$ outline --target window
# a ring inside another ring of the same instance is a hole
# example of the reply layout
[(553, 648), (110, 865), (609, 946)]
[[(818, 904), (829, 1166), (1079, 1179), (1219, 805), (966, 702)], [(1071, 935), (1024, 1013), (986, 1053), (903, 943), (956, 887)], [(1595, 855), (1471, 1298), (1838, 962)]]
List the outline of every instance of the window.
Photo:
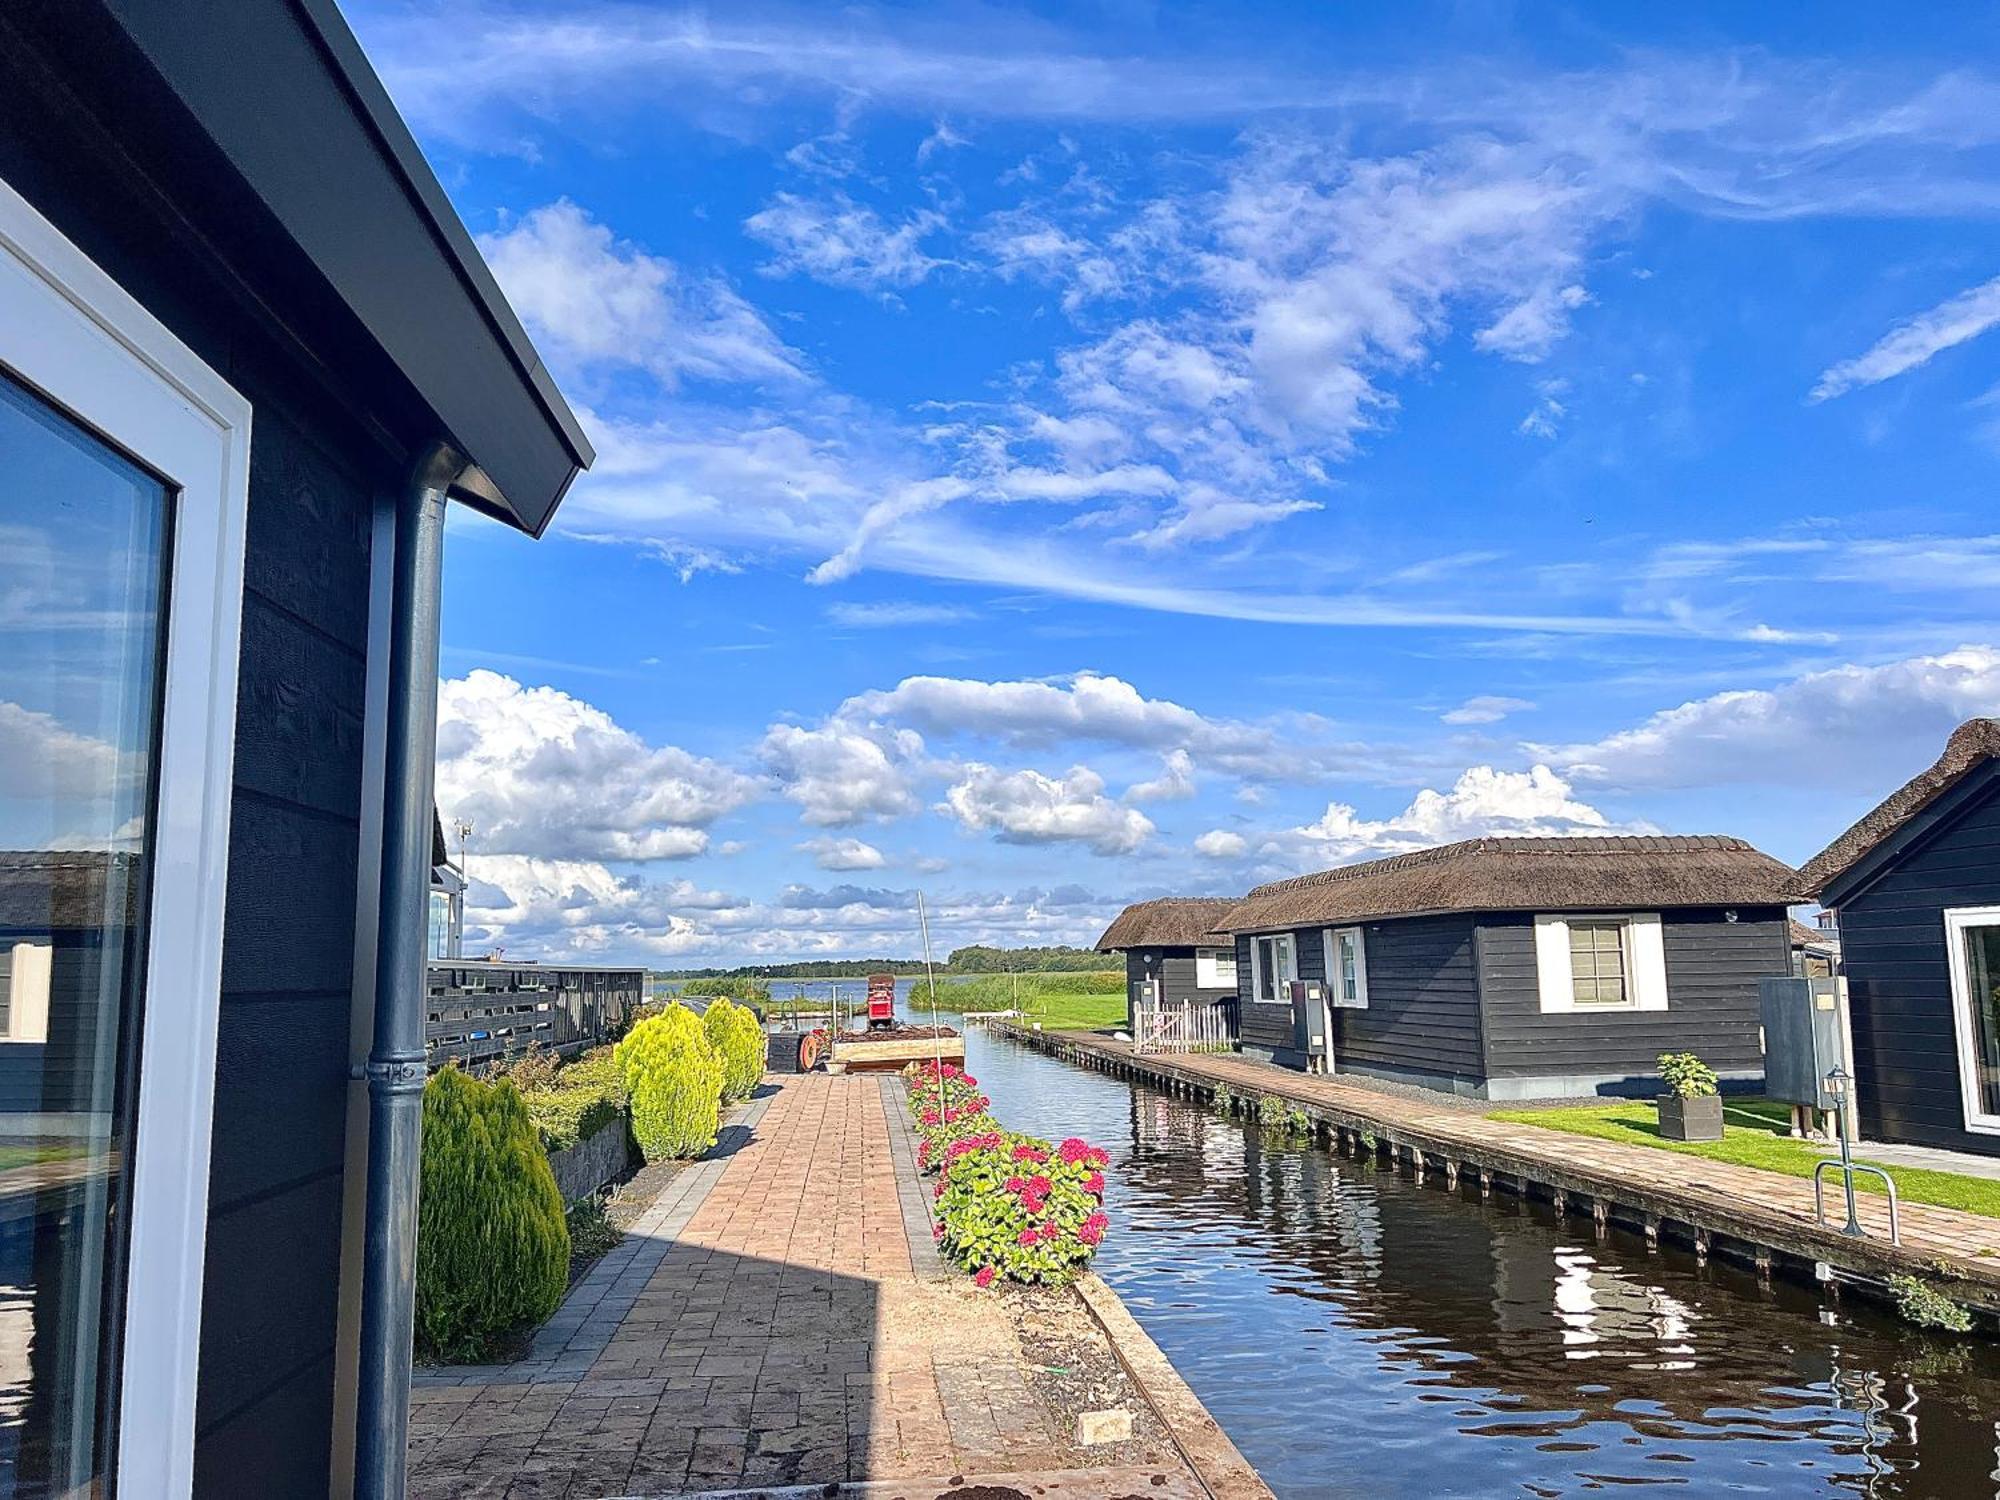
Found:
[(1253, 937), (1251, 945), (1253, 972), (1253, 999), (1260, 1003), (1290, 1004), (1288, 985), (1297, 975), (1294, 937), (1290, 933)]
[(1328, 995), (1335, 1008), (1368, 1008), (1367, 975), (1364, 934), (1360, 927), (1327, 930), (1323, 935), (1324, 950), (1326, 956)]
[(1615, 921), (1579, 921), (1568, 924), (1573, 1000), (1578, 1007), (1597, 1005), (1624, 1006), (1630, 1004), (1629, 965), (1626, 950), (1626, 923)]
[(1233, 989), (1237, 983), (1235, 954), (1233, 949), (1205, 949), (1197, 949), (1195, 960), (1197, 989)]
[(0, 1495), (186, 1496), (190, 1490), (206, 1209), (248, 474), (249, 405), (0, 181), (0, 545), (9, 620), (0, 665), (0, 720), (16, 728), (0, 751), (0, 953), (6, 970), (0, 1137), (35, 1143), (32, 1159), (0, 1176), (0, 1453)]
[(1535, 916), (1534, 932), (1539, 1010), (1547, 1014), (1663, 1010), (1668, 1009), (1668, 992), (1661, 918), (1656, 914)]
[(1965, 1123), (1969, 1131), (2000, 1135), (2000, 908), (1955, 909), (1945, 913)]

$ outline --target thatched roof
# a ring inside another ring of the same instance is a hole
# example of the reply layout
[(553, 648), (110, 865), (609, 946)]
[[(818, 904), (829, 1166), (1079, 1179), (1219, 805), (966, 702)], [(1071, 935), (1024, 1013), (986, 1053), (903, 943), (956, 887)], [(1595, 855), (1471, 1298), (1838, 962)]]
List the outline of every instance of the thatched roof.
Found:
[(1803, 867), (1801, 874), (1806, 890), (1815, 897), (1857, 864), (1932, 801), (1986, 761), (2000, 755), (2000, 720), (1978, 717), (1961, 725), (1950, 737), (1938, 761), (1884, 800)]
[(1220, 921), (1231, 932), (1270, 930), (1443, 912), (1490, 911), (1585, 911), (1726, 905), (1739, 906), (1785, 905), (1796, 899), (1796, 872), (1739, 839), (1716, 836), (1487, 837), (1338, 868), (1259, 887)]
[(1216, 922), (1238, 904), (1236, 898), (1164, 898), (1127, 905), (1095, 945), (1102, 952), (1144, 947), (1173, 947), (1229, 944), (1230, 937), (1216, 928)]
[(1837, 939), (1830, 933), (1794, 919), (1789, 919), (1788, 923), (1791, 947), (1795, 949), (1801, 948), (1834, 949), (1839, 945)]

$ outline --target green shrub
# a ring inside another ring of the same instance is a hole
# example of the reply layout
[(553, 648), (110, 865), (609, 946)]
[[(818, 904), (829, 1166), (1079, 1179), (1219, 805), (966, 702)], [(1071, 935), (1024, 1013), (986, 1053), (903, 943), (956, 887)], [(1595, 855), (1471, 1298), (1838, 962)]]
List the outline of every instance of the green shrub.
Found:
[(551, 1153), (570, 1149), (622, 1118), (626, 1101), (624, 1088), (610, 1048), (598, 1048), (558, 1067), (551, 1065), (555, 1054), (531, 1049), (504, 1074), (516, 1085), (529, 1114), (540, 1132), (544, 1148)]
[(760, 1023), (751, 1011), (725, 998), (717, 998), (711, 1002), (703, 1018), (705, 1033), (722, 1057), (724, 1067), (723, 1098), (727, 1102), (747, 1098), (754, 1090), (763, 1075), (766, 1057), (766, 1039)]
[(1659, 1054), (1657, 1064), (1662, 1080), (1671, 1095), (1684, 1099), (1715, 1096), (1718, 1092), (1718, 1081), (1716, 1073), (1693, 1052)]
[(1239, 1101), (1227, 1084), (1219, 1083), (1215, 1087), (1211, 1101), (1214, 1112), (1219, 1116), (1225, 1118), (1231, 1117), (1237, 1112)]
[(724, 1061), (705, 1033), (701, 1019), (685, 1006), (675, 1004), (638, 1025), (616, 1046), (615, 1055), (630, 1103), (633, 1133), (647, 1161), (696, 1157), (713, 1144), (717, 1136), (724, 1071)]
[(570, 1244), (563, 1203), (533, 1122), (514, 1085), (505, 1078), (488, 1083), (449, 1066), (432, 1075), (424, 1092), (416, 1308), (418, 1348), (428, 1357), (449, 1361), (481, 1360), (495, 1352), (509, 1333), (547, 1318), (560, 1303), (566, 1289)]

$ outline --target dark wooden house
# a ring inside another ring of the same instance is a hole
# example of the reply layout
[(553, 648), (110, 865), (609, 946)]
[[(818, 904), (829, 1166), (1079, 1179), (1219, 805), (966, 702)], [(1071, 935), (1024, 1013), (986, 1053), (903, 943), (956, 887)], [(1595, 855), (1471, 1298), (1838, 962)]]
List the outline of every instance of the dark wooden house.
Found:
[(2000, 719), (1970, 720), (1952, 735), (1940, 759), (1885, 800), (1806, 865), (1802, 873), (1814, 897), (1838, 913), (1842, 971), (1847, 979), (1860, 1130), (1867, 1138), (2000, 1155)]
[(1287, 993), (1291, 980), (1306, 980), (1320, 995), (1335, 1068), (1492, 1099), (1650, 1092), (1660, 1052), (1696, 1051), (1728, 1081), (1761, 1078), (1757, 980), (1791, 972), (1787, 904), (1795, 898), (1796, 873), (1740, 840), (1720, 837), (1479, 838), (1261, 886), (1217, 922), (1236, 937), (1243, 1049), (1292, 1066), (1307, 1065), (1306, 1035)]
[(1183, 1001), (1217, 1003), (1231, 1001), (1238, 995), (1235, 939), (1213, 925), (1238, 902), (1233, 898), (1163, 898), (1128, 905), (1099, 938), (1096, 951), (1124, 954), (1127, 978), (1127, 1027), (1132, 1027), (1134, 1011), (1144, 1004), (1177, 1004)]
[(591, 450), (331, 0), (25, 0), (0, 7), (0, 543), (8, 620), (0, 677), (0, 905), (10, 1034), (2, 1039), (0, 1266), (9, 1323), (0, 1347), (0, 1492), (12, 1495), (320, 1497), (401, 1493), (422, 1044), (440, 552), (449, 500), (539, 536)]

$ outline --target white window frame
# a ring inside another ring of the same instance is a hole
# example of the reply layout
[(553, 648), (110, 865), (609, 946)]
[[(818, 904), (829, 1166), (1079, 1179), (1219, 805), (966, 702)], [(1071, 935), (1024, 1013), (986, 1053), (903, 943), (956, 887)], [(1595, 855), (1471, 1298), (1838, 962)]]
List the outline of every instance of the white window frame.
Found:
[[(1533, 918), (1539, 1006), (1542, 1014), (1621, 1014), (1669, 1009), (1662, 922), (1659, 913), (1598, 913), (1538, 914)], [(1629, 999), (1620, 1005), (1575, 1003), (1569, 928), (1572, 923), (1615, 923), (1622, 927), (1629, 992)]]
[(1234, 947), (1198, 947), (1195, 952), (1195, 984), (1197, 989), (1213, 989), (1234, 988), (1237, 982)]
[(1970, 978), (1963, 937), (1970, 928), (2000, 926), (2000, 906), (1987, 907), (1946, 909), (1943, 913), (1949, 969), (1964, 1128), (1971, 1133), (2000, 1136), (2000, 1116), (1981, 1109), (1978, 1074), (1978, 1040), (1972, 1012)]
[[(1322, 929), (1323, 961), (1325, 969), (1325, 989), (1328, 1002), (1334, 1009), (1367, 1009), (1369, 1004), (1365, 933), (1361, 926)], [(1351, 939), (1354, 946), (1357, 993), (1352, 1000), (1345, 998), (1342, 989), (1342, 978), (1338, 960), (1339, 942), (1344, 939)]]
[(118, 1495), (186, 1496), (192, 1489), (194, 1433), (248, 491), (251, 405), (5, 183), (0, 180), (0, 365), (169, 482), (177, 493), (170, 533), (162, 704), (151, 828), (152, 865), (122, 1334), (123, 1350), (113, 1480)]
[(1263, 998), (1263, 965), (1260, 944), (1264, 942), (1282, 943), (1289, 956), (1289, 979), (1299, 978), (1296, 939), (1292, 932), (1255, 934), (1250, 936), (1250, 947), (1252, 978), (1250, 997), (1252, 1003), (1272, 1005), (1290, 1005), (1290, 996), (1279, 992), (1280, 986), (1274, 983), (1273, 989), (1275, 998), (1267, 1000)]

